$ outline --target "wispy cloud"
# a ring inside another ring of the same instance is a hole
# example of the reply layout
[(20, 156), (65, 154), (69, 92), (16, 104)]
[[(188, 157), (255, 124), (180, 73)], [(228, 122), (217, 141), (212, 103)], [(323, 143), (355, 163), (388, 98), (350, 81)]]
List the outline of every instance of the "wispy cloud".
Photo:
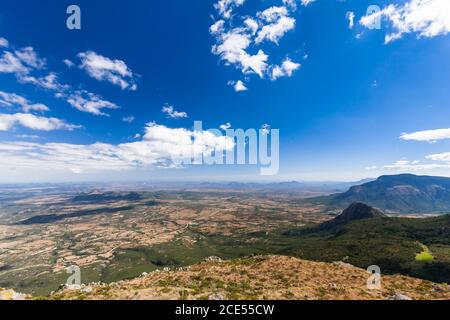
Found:
[(317, 0), (301, 0), (301, 3), (303, 6), (307, 6), (316, 1)]
[(130, 115), (131, 116), (123, 117), (122, 120), (123, 122), (130, 123), (134, 122), (135, 118), (134, 116)]
[(96, 115), (106, 116), (109, 114), (104, 113), (101, 109), (116, 109), (121, 108), (114, 103), (105, 100), (100, 96), (85, 90), (78, 90), (72, 93), (67, 96), (67, 102), (74, 107), (80, 111), (90, 113)]
[(71, 68), (75, 66), (75, 63), (68, 59), (64, 59), (63, 62), (67, 67)]
[(434, 142), (445, 139), (450, 139), (450, 129), (437, 129), (435, 130), (431, 130), (419, 131), (411, 133), (402, 133), (400, 137), (403, 140), (410, 140), (419, 141)]
[(244, 4), (245, 0), (219, 0), (214, 6), (220, 15), (224, 17), (225, 19), (229, 19), (231, 16), (234, 9)]
[(21, 96), (14, 93), (9, 93), (1, 91), (0, 92), (0, 105), (1, 105), (9, 107), (20, 107), (23, 111), (27, 112), (34, 111), (47, 111), (51, 110), (45, 105), (40, 103), (33, 103), (31, 102), (27, 99)]
[(93, 51), (88, 51), (79, 53), (78, 56), (81, 60), (80, 68), (84, 69), (90, 76), (100, 81), (107, 81), (118, 86), (122, 89), (128, 89), (133, 91), (137, 90), (136, 79), (135, 81), (136, 76), (123, 60), (111, 59), (101, 55)]
[(5, 48), (9, 47), (9, 43), (7, 39), (0, 37), (0, 47), (4, 47)]
[(16, 126), (19, 125), (30, 129), (43, 131), (64, 130), (72, 130), (80, 127), (81, 126), (69, 124), (62, 120), (55, 118), (36, 116), (32, 114), (26, 113), (17, 113), (15, 114), (0, 114), (0, 131), (6, 131), (10, 130)]
[(166, 114), (168, 118), (176, 119), (183, 118), (187, 118), (188, 116), (186, 112), (180, 112), (175, 110), (173, 106), (167, 104), (162, 108), (162, 112)]

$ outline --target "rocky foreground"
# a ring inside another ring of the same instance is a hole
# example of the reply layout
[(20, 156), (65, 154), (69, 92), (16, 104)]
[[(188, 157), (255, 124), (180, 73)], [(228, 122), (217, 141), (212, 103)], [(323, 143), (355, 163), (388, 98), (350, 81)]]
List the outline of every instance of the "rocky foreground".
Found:
[[(123, 299), (127, 300), (196, 299), (226, 300), (231, 299), (283, 299), (302, 300), (309, 299), (368, 300), (372, 299), (387, 300), (430, 299), (450, 299), (450, 287), (446, 284), (438, 284), (401, 275), (382, 276), (382, 290), (368, 290), (367, 285), (368, 273), (364, 270), (342, 262), (328, 263), (307, 261), (283, 256), (258, 256), (222, 262), (219, 258), (211, 258), (204, 262), (191, 267), (153, 272), (132, 280), (128, 280), (110, 284), (92, 284), (70, 289), (63, 289), (43, 299), (81, 299), (104, 300)], [(0, 298), (21, 298), (36, 299), (36, 297), (27, 297), (10, 291), (0, 290)]]

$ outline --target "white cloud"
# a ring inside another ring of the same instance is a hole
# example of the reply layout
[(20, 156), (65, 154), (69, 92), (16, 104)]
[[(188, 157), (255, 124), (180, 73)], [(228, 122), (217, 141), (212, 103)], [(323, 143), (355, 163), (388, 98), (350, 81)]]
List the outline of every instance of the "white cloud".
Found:
[(251, 34), (251, 35), (255, 35), (258, 30), (259, 26), (258, 22), (254, 19), (249, 17), (244, 20), (244, 22), (245, 26), (250, 30)]
[(222, 33), (224, 31), (224, 27), (225, 21), (223, 20), (218, 20), (212, 25), (211, 25), (209, 30), (212, 35), (214, 35)]
[(301, 0), (301, 4), (304, 6), (307, 6), (312, 3), (316, 1), (317, 0)]
[(348, 27), (351, 29), (353, 29), (354, 25), (355, 13), (351, 11), (350, 11), (346, 13), (346, 17), (348, 21)]
[(176, 161), (186, 159), (186, 155), (190, 155), (192, 151), (202, 154), (211, 154), (215, 151), (224, 151), (234, 149), (234, 143), (231, 138), (223, 136), (217, 136), (207, 131), (196, 132), (180, 128), (170, 128), (150, 122), (145, 129), (145, 134), (140, 141), (115, 145), (102, 143), (98, 143), (87, 145), (82, 145), (59, 143), (47, 143), (43, 144), (26, 142), (0, 142), (0, 168), (9, 168), (13, 162), (15, 170), (26, 168), (39, 170), (50, 167), (54, 170), (58, 170), (82, 172), (89, 171), (128, 170), (143, 167), (168, 167), (179, 166)]
[(162, 109), (162, 112), (166, 114), (168, 118), (176, 119), (183, 118), (187, 118), (188, 116), (186, 112), (181, 112), (174, 110), (174, 107), (170, 105), (166, 104)]
[(219, 13), (221, 15), (226, 19), (230, 18), (234, 9), (235, 8), (240, 6), (244, 4), (245, 0), (219, 0), (214, 6)]
[(64, 59), (63, 62), (67, 67), (71, 68), (75, 66), (75, 65), (72, 61), (68, 59)]
[(130, 123), (134, 122), (135, 118), (135, 117), (131, 115), (132, 116), (123, 117), (122, 120), (123, 122)]
[(19, 135), (15, 135), (15, 137), (22, 139), (37, 139), (41, 138), (37, 135), (21, 134)]
[(447, 162), (450, 164), (450, 152), (445, 152), (447, 153), (434, 154), (426, 156), (426, 158), (434, 161)]
[(85, 90), (78, 90), (73, 93), (69, 94), (66, 98), (68, 103), (80, 111), (90, 113), (96, 115), (101, 115), (105, 116), (108, 115), (101, 110), (103, 109), (117, 109), (121, 107), (111, 102), (105, 100), (100, 96)]
[(5, 73), (24, 74), (29, 72), (29, 68), (24, 65), (14, 54), (8, 51), (7, 51), (5, 52), (4, 52), (0, 59), (0, 73)]
[(29, 83), (41, 88), (48, 90), (57, 91), (61, 91), (68, 90), (69, 86), (68, 85), (64, 85), (59, 82), (58, 77), (55, 73), (51, 72), (45, 76), (38, 77), (26, 75), (19, 75), (18, 78), (19, 82), (24, 83)]
[(262, 78), (267, 66), (267, 62), (268, 56), (260, 49), (256, 55), (251, 55), (246, 51), (251, 42), (250, 35), (246, 34), (244, 29), (236, 28), (219, 36), (219, 45), (214, 45), (212, 50), (215, 55), (220, 55), (221, 59), (231, 64), (237, 65), (241, 68), (243, 73), (253, 72), (257, 74)]
[[(221, 60), (225, 62), (225, 65), (232, 65), (239, 69), (245, 74), (255, 74), (262, 78), (267, 76), (272, 77), (272, 70), (275, 66), (269, 63), (269, 56), (263, 49), (259, 48), (265, 41), (273, 42), (278, 45), (281, 38), (289, 31), (294, 29), (296, 24), (296, 20), (288, 15), (297, 8), (294, 0), (283, 0), (284, 6), (271, 6), (264, 10), (256, 12), (255, 16), (245, 15), (241, 16), (237, 15), (231, 19), (219, 20), (214, 23), (210, 28), (210, 33), (215, 37), (216, 43), (212, 47), (212, 53), (219, 56)], [(219, 6), (218, 4), (214, 5), (219, 12), (223, 12), (218, 8), (224, 8), (225, 1)], [(240, 25), (236, 23), (236, 20), (241, 21)]]
[(26, 47), (19, 50), (16, 50), (15, 53), (16, 57), (22, 62), (30, 67), (34, 69), (41, 69), (45, 67), (46, 65), (46, 60), (38, 57), (37, 53), (36, 53), (32, 47)]
[(288, 17), (283, 17), (282, 17), (274, 23), (267, 25), (263, 26), (261, 30), (259, 31), (255, 40), (257, 44), (265, 40), (268, 40), (278, 44), (279, 40), (289, 31), (294, 29), (296, 21), (294, 18)]
[(46, 105), (39, 103), (38, 104), (32, 103), (25, 98), (21, 96), (14, 93), (8, 93), (1, 91), (0, 92), (0, 105), (11, 107), (15, 107), (16, 106), (20, 107), (23, 111), (27, 112), (34, 111), (48, 111), (50, 110)]
[(225, 130), (229, 129), (231, 128), (231, 124), (232, 123), (228, 122), (227, 123), (220, 125), (220, 129)]
[(135, 76), (130, 68), (126, 64), (123, 60), (113, 60), (91, 51), (78, 53), (78, 57), (81, 59), (81, 63), (80, 67), (85, 70), (92, 77), (100, 81), (107, 81), (124, 89), (136, 90), (137, 86), (135, 82)]
[(397, 160), (394, 164), (388, 165), (383, 166), (384, 169), (393, 170), (401, 172), (422, 171), (427, 171), (439, 169), (450, 169), (450, 152), (445, 152), (447, 153), (434, 154), (426, 156), (425, 159), (430, 160), (427, 162), (421, 162), (417, 160), (412, 161), (406, 160)]
[(273, 6), (261, 12), (257, 13), (258, 18), (267, 22), (275, 22), (279, 20), (280, 18), (285, 17), (288, 15), (288, 11), (286, 7), (282, 6)]
[[(0, 73), (14, 73), (19, 83), (31, 84), (43, 89), (53, 91), (56, 98), (64, 99), (71, 105), (81, 111), (91, 113), (95, 115), (108, 115), (101, 111), (106, 108), (113, 109), (120, 108), (117, 105), (104, 99), (99, 95), (90, 92), (86, 90), (74, 90), (71, 85), (63, 84), (59, 81), (57, 74), (53, 72), (48, 72), (47, 75), (36, 75), (32, 73), (45, 67), (46, 60), (39, 57), (32, 47), (27, 47), (13, 52), (5, 51), (0, 58)], [(135, 90), (134, 77), (132, 73), (124, 63), (118, 60), (113, 61), (103, 57), (96, 56), (94, 52), (92, 57), (90, 54), (86, 53), (86, 67), (88, 65), (94, 69), (102, 70), (106, 73), (110, 72), (111, 74), (115, 72), (120, 75), (126, 77), (131, 76), (129, 90)], [(40, 104), (21, 103), (25, 112), (34, 111), (47, 111), (44, 105)], [(66, 64), (70, 65), (69, 60), (63, 60)], [(109, 65), (110, 62), (114, 66)]]
[(282, 62), (281, 66), (274, 66), (272, 69), (271, 80), (275, 80), (281, 77), (291, 77), (294, 71), (295, 71), (301, 67), (301, 64), (293, 62), (288, 58), (287, 58)]
[(291, 9), (291, 10), (295, 11), (297, 9), (297, 5), (296, 0), (282, 0), (283, 4)]
[(383, 18), (387, 19), (392, 24), (393, 32), (387, 34), (384, 41), (387, 43), (400, 39), (405, 34), (412, 33), (416, 33), (419, 38), (424, 37), (434, 37), (440, 35), (444, 35), (450, 33), (450, 1), (446, 0), (411, 0), (403, 4), (398, 5), (393, 4), (389, 5), (379, 12), (364, 16), (359, 22), (366, 27), (373, 25), (374, 21)]
[(0, 73), (12, 73), (19, 77), (28, 74), (33, 70), (38, 70), (43, 69), (46, 65), (46, 60), (39, 57), (32, 47), (26, 47), (21, 49), (13, 51), (4, 51), (0, 59)]
[(244, 81), (239, 80), (237, 81), (229, 81), (228, 84), (232, 86), (236, 92), (240, 92), (247, 91), (248, 89), (243, 82)]
[(59, 119), (55, 118), (41, 117), (26, 113), (17, 113), (15, 114), (0, 114), (0, 131), (7, 131), (18, 125), (31, 129), (36, 130), (46, 131), (59, 130), (72, 130), (80, 127), (80, 126), (69, 124)]
[(401, 139), (406, 140), (424, 141), (429, 142), (434, 142), (440, 140), (446, 139), (450, 139), (450, 129), (437, 129), (435, 130), (431, 130), (419, 131), (411, 133), (402, 133), (400, 137)]
[(7, 39), (0, 37), (0, 47), (7, 48), (9, 47), (9, 43)]
[(34, 104), (22, 106), (24, 107), (22, 108), (24, 112), (37, 111), (43, 112), (51, 110), (45, 105), (40, 103), (36, 104)]

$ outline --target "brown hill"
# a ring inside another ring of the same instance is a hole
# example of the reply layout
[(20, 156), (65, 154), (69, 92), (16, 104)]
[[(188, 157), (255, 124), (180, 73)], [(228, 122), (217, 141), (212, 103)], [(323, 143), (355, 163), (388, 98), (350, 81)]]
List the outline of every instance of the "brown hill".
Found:
[(342, 262), (330, 263), (312, 262), (284, 256), (258, 256), (228, 261), (222, 261), (215, 259), (187, 268), (176, 270), (154, 272), (132, 280), (123, 281), (107, 285), (101, 284), (84, 286), (78, 290), (62, 290), (51, 295), (49, 299), (105, 299), (109, 300), (120, 299), (154, 300), (165, 299), (299, 299), (390, 299), (394, 297), (408, 297), (414, 299), (450, 299), (450, 288), (446, 285), (440, 285), (427, 281), (404, 276), (382, 276), (382, 290), (368, 290), (366, 284), (369, 274), (364, 270)]

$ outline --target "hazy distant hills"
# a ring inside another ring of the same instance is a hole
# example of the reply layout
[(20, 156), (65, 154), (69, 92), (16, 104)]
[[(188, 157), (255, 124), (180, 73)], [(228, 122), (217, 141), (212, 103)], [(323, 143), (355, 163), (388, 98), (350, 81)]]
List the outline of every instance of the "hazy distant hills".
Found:
[(423, 176), (419, 176), (408, 174), (401, 175), (383, 176), (374, 181), (351, 187), (348, 191), (319, 199), (329, 204), (338, 207), (345, 207), (354, 202), (363, 202), (380, 209), (395, 212), (411, 213), (450, 212), (450, 178), (443, 177)]

